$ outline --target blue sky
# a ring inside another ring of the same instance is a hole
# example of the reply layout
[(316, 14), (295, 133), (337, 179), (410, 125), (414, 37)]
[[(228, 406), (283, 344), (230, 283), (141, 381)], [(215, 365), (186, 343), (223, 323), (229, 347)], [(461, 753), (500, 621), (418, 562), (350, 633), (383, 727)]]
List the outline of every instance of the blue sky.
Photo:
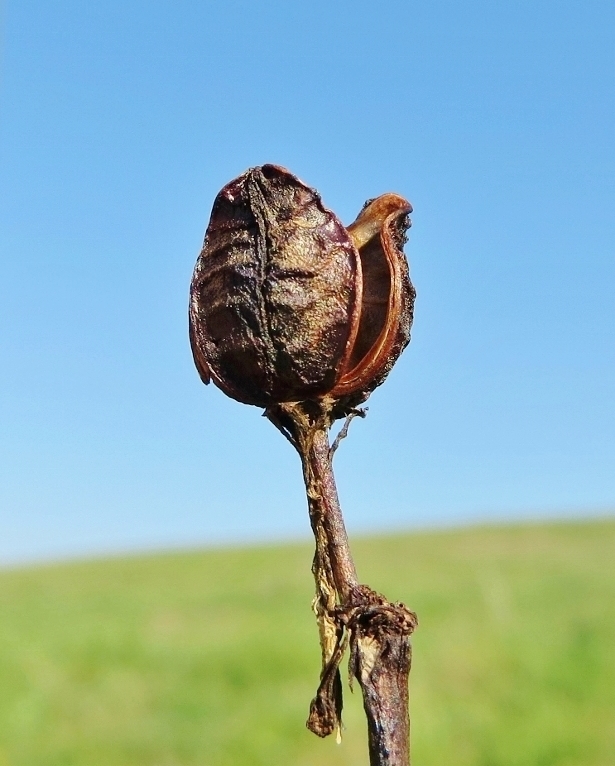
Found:
[(413, 340), (384, 386), (371, 397), (368, 419), (355, 422), (335, 459), (339, 488), (350, 532), (490, 520), (612, 512), (615, 507), (615, 76), (615, 7), (612, 2), (389, 2), (202, 2), (21, 0), (3, 8), (0, 111), (0, 562), (145, 548), (308, 536), (309, 532), (299, 462), (287, 442), (253, 409), (201, 384), (192, 364), (187, 337), (187, 296), (190, 277), (217, 190), (249, 166), (270, 162), (284, 165), (320, 191), (325, 203), (350, 223), (366, 198), (391, 190), (407, 196), (416, 208), (407, 252), (418, 293)]

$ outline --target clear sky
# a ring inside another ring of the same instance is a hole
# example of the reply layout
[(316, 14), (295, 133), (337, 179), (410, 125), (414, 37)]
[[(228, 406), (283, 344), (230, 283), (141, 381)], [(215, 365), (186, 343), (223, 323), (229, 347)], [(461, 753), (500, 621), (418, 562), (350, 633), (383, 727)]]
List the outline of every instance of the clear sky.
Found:
[(372, 396), (367, 420), (355, 421), (335, 460), (342, 502), (351, 532), (511, 518), (611, 512), (615, 509), (615, 9), (612, 0), (373, 2), (359, 0), (276, 2), (22, 0), (3, 4), (0, 122), (0, 562), (140, 548), (308, 536), (309, 529), (299, 463), (290, 446), (254, 407), (243, 406), (202, 385), (193, 367), (187, 336), (187, 289), (214, 198), (221, 186), (250, 166), (270, 162), (284, 165), (321, 192), (325, 203), (349, 223), (366, 199), (391, 190), (407, 196), (416, 208), (407, 252), (418, 294), (412, 342), (384, 386)]

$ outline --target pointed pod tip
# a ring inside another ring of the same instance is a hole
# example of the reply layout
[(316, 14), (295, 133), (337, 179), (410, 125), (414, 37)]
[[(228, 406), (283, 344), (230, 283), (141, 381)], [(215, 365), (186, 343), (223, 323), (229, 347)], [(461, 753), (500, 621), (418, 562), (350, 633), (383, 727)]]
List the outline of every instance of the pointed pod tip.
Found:
[(395, 193), (386, 193), (376, 198), (367, 201), (354, 222), (346, 227), (356, 247), (360, 248), (381, 231), (387, 219), (393, 218), (397, 220), (404, 216), (408, 217), (404, 228), (411, 227), (411, 222), (408, 216), (413, 210), (411, 203), (403, 197)]

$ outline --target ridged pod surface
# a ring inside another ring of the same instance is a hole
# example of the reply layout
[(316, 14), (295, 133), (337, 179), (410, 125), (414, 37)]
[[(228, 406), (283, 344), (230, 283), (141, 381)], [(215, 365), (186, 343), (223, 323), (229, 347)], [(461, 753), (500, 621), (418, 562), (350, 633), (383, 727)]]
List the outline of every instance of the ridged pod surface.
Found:
[(213, 380), (226, 394), (242, 402), (262, 406), (329, 396), (343, 407), (358, 404), (383, 380), (410, 338), (414, 295), (403, 250), (411, 205), (399, 195), (389, 193), (367, 203), (355, 222), (348, 229), (322, 204), (319, 194), (282, 167), (266, 165), (250, 169), (224, 187), (216, 197), (202, 250), (193, 275), (190, 299), (190, 338), (195, 364), (204, 383)]
[(319, 195), (283, 168), (269, 165), (251, 169), (222, 189), (215, 200), (202, 251), (197, 262), (191, 288), (190, 316), (191, 340), (196, 365), (204, 382), (210, 378), (229, 395), (243, 402), (265, 406), (279, 402), (300, 400), (323, 394), (331, 389), (345, 360), (359, 304), (356, 288), (359, 259), (346, 231), (335, 215), (323, 206)]

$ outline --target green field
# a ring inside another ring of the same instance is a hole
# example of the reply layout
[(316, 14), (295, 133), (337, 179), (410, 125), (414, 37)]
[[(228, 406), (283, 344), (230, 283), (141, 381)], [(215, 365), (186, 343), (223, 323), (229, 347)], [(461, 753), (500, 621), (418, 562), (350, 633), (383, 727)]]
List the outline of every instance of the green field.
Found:
[[(311, 613), (310, 545), (297, 545), (114, 558), (0, 572), (0, 766), (232, 766), (355, 766), (368, 763), (359, 692), (346, 694), (345, 737), (341, 745), (314, 737), (303, 726), (319, 672), (318, 638)], [(613, 766), (615, 762), (615, 520), (482, 528), (359, 539), (353, 543), (361, 579), (394, 599), (402, 600), (418, 612), (420, 624), (415, 636), (411, 690), (413, 766)]]

